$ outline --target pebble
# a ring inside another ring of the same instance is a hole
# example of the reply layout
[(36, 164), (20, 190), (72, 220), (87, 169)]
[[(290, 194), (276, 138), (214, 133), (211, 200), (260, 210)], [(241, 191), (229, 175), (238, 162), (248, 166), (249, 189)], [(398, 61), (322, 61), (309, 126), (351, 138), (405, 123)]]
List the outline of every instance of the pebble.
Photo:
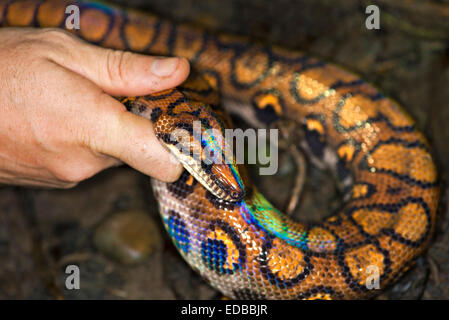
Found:
[(123, 264), (130, 265), (138, 264), (157, 250), (161, 248), (162, 240), (160, 233), (159, 227), (151, 217), (146, 213), (142, 211), (121, 211), (113, 214), (104, 221), (96, 230), (94, 236), (94, 243), (97, 249), (105, 255)]

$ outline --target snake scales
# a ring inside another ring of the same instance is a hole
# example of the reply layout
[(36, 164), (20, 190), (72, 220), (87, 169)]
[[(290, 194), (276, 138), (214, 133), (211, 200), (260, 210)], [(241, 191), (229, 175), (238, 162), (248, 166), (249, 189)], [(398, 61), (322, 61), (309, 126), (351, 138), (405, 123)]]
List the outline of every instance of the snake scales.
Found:
[[(352, 181), (348, 186), (348, 199), (341, 210), (318, 224), (309, 224), (294, 221), (271, 206), (249, 181), (243, 168), (230, 164), (203, 164), (200, 159), (189, 165), (186, 158), (183, 163), (188, 170), (175, 183), (152, 182), (164, 224), (174, 243), (185, 260), (213, 286), (229, 297), (260, 299), (336, 299), (365, 298), (377, 293), (366, 286), (372, 266), (376, 268), (382, 289), (403, 274), (428, 245), (434, 228), (439, 195), (436, 170), (425, 137), (417, 131), (412, 120), (397, 103), (385, 97), (370, 85), (349, 72), (296, 51), (253, 43), (243, 38), (226, 35), (212, 35), (193, 27), (175, 24), (152, 15), (131, 12), (93, 3), (80, 3), (54, 0), (0, 1), (0, 26), (65, 27), (65, 6), (75, 3), (81, 8), (81, 29), (74, 32), (81, 38), (105, 47), (159, 55), (174, 55), (186, 57), (200, 76), (192, 75), (183, 87), (144, 97), (122, 99), (128, 109), (151, 120), (161, 141), (183, 160), (169, 135), (175, 128), (182, 128), (191, 134), (192, 120), (199, 120), (207, 128), (217, 128), (222, 133), (223, 128), (231, 125), (219, 102), (219, 96), (248, 110), (256, 123), (267, 127), (282, 118), (290, 119), (304, 130), (305, 141), (298, 145), (314, 158), (334, 170), (341, 181)], [(201, 148), (214, 143), (203, 140)], [(223, 152), (215, 146), (214, 152)]]

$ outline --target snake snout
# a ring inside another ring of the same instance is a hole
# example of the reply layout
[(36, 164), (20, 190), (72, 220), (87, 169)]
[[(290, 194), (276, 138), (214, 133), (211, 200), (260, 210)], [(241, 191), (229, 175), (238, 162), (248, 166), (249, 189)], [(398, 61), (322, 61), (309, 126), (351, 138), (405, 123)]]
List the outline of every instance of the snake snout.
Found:
[(225, 200), (234, 202), (239, 201), (243, 199), (245, 195), (244, 184), (243, 186), (242, 180), (234, 164), (225, 164), (217, 165), (217, 164), (211, 167), (211, 175), (212, 179), (216, 185), (220, 188), (220, 192), (217, 192), (215, 195)]

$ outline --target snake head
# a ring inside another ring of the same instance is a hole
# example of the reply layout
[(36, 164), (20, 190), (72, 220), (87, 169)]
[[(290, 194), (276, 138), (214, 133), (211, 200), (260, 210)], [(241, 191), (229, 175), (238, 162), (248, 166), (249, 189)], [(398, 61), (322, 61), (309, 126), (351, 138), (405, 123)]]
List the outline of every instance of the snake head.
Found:
[[(165, 147), (167, 147), (176, 158), (193, 177), (215, 196), (223, 200), (235, 202), (244, 198), (245, 194), (244, 185), (233, 156), (233, 153), (225, 137), (225, 123), (230, 123), (219, 110), (213, 111), (210, 105), (213, 101), (208, 101), (200, 97), (198, 93), (205, 90), (198, 90), (199, 84), (190, 83), (190, 87), (196, 87), (195, 92), (191, 88), (179, 89), (173, 89), (142, 97), (121, 99), (129, 111), (151, 120), (157, 136)], [(197, 100), (207, 101), (201, 103)], [(206, 95), (210, 100), (210, 94)]]
[(199, 104), (195, 105), (191, 104), (192, 110), (185, 114), (179, 116), (170, 133), (170, 139), (162, 139), (165, 145), (183, 165), (186, 170), (191, 174), (208, 190), (215, 196), (221, 199), (234, 202), (239, 201), (245, 196), (244, 185), (233, 156), (233, 152), (225, 138), (225, 130), (222, 122), (219, 116), (215, 113), (206, 105)]

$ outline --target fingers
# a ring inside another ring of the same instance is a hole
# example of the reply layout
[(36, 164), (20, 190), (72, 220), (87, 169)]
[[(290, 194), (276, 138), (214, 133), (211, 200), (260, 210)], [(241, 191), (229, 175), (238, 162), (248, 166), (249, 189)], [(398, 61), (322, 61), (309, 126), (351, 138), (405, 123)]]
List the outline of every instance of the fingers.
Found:
[(51, 59), (58, 64), (75, 72), (91, 80), (106, 92), (115, 96), (125, 95), (132, 96), (145, 95), (174, 87), (180, 84), (187, 78), (190, 69), (188, 61), (183, 58), (169, 58), (148, 56), (122, 51), (101, 48), (87, 43), (68, 34), (62, 36), (70, 38), (64, 42), (67, 47), (65, 50), (58, 50), (58, 54), (51, 54)]
[[(50, 87), (61, 87), (58, 96), (59, 100), (52, 98), (47, 104), (55, 103), (65, 107), (57, 110), (63, 110), (70, 120), (60, 122), (62, 127), (65, 122), (74, 127), (64, 130), (73, 132), (85, 149), (93, 152), (95, 159), (87, 152), (80, 152), (74, 157), (67, 157), (56, 170), (58, 180), (77, 182), (86, 179), (104, 168), (117, 164), (118, 159), (143, 173), (163, 181), (173, 182), (179, 177), (183, 169), (180, 163), (175, 160), (156, 137), (152, 124), (149, 120), (126, 111), (125, 106), (107, 94), (132, 96), (143, 95), (173, 87), (181, 83), (188, 76), (189, 64), (184, 58), (160, 58), (104, 49), (88, 44), (68, 34), (58, 31), (45, 31), (57, 33), (51, 37), (46, 36), (45, 39), (58, 39), (55, 49), (45, 52), (45, 57), (60, 70), (56, 79), (48, 80)], [(46, 136), (53, 137), (53, 130), (46, 130), (51, 132)], [(61, 82), (67, 76), (67, 83)], [(53, 128), (59, 127), (57, 123)]]
[[(72, 114), (79, 128), (71, 129), (86, 148), (93, 151), (97, 156), (96, 161), (87, 159), (89, 154), (79, 153), (76, 158), (85, 160), (71, 164), (68, 172), (64, 170), (66, 165), (58, 171), (62, 174), (62, 179), (67, 181), (81, 181), (107, 167), (117, 164), (117, 160), (124, 162), (139, 171), (162, 181), (171, 182), (177, 180), (183, 170), (181, 164), (173, 159), (169, 151), (165, 149), (156, 136), (151, 121), (127, 111), (125, 107), (118, 101), (102, 91), (99, 87), (87, 79), (70, 71), (65, 71), (72, 74), (71, 78), (74, 82), (69, 86), (76, 89), (76, 95), (70, 95), (74, 105), (67, 109), (78, 110)], [(64, 163), (72, 162), (67, 159)], [(85, 164), (90, 163), (90, 167)]]

